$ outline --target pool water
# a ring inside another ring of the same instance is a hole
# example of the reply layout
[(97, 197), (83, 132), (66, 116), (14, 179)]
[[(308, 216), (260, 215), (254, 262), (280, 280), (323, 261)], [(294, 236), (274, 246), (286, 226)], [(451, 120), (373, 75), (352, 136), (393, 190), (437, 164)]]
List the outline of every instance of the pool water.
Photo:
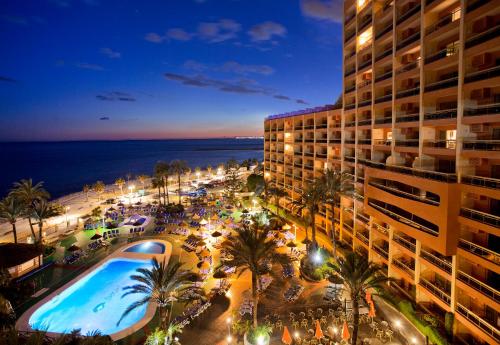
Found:
[(145, 242), (134, 245), (126, 249), (125, 252), (145, 253), (148, 254), (163, 254), (165, 251), (165, 245), (159, 242), (150, 241), (146, 242)]
[(117, 325), (122, 314), (127, 307), (144, 296), (131, 294), (122, 298), (123, 292), (123, 287), (135, 284), (129, 277), (139, 268), (151, 268), (151, 261), (118, 258), (109, 260), (86, 276), (69, 287), (36, 310), (29, 319), (29, 324), (33, 329), (59, 333), (68, 333), (75, 329), (80, 329), (82, 334), (98, 330), (103, 334), (113, 334), (133, 325), (143, 318), (147, 308), (147, 304), (134, 310)]

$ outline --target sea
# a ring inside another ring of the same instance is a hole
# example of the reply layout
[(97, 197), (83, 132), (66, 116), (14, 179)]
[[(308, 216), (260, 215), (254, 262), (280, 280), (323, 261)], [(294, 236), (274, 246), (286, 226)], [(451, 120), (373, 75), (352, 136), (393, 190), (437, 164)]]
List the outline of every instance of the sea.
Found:
[(152, 175), (155, 163), (159, 161), (170, 161), (176, 159), (185, 160), (192, 169), (196, 167), (204, 168), (208, 165), (214, 167), (231, 159), (239, 161), (255, 158), (261, 161), (263, 157), (263, 139), (184, 139), (182, 140), (137, 140), (115, 141), (79, 141), (57, 142), (22, 142), (0, 143), (0, 156), (2, 164), (0, 170), (0, 197), (5, 195), (11, 188), (13, 182), (21, 179), (32, 178), (34, 182), (43, 181), (45, 187), (54, 199), (67, 194), (81, 191), (84, 184), (92, 184), (99, 180), (107, 184), (113, 183), (118, 177), (126, 178), (127, 173), (136, 176), (140, 174)]

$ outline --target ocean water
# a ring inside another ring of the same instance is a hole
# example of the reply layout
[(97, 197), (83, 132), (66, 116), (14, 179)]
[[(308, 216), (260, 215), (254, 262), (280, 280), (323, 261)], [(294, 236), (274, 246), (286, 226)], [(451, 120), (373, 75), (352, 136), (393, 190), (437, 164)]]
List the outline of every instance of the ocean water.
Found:
[(263, 159), (263, 139), (191, 139), (189, 140), (96, 141), (16, 143), (0, 143), (0, 157), (2, 164), (0, 171), (0, 196), (4, 196), (11, 187), (13, 182), (25, 178), (31, 178), (35, 181), (44, 181), (45, 187), (53, 197), (58, 197), (69, 193), (81, 191), (83, 184), (91, 184), (99, 180), (112, 184), (116, 178), (121, 177), (126, 178), (126, 174), (130, 173), (134, 176), (140, 174), (152, 175), (154, 163), (161, 160), (168, 161), (176, 159), (186, 160), (193, 169), (198, 166), (203, 167), (209, 164), (214, 167), (230, 159), (235, 159), (239, 161), (252, 158)]

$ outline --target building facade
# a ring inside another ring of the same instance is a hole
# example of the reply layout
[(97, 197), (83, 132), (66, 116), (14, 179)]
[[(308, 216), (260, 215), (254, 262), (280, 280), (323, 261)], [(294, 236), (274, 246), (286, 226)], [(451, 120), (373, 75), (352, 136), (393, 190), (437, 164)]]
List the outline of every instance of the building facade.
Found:
[(395, 278), (394, 288), (414, 300), (442, 323), (453, 314), (456, 339), (467, 344), (500, 344), (500, 338), (500, 50), (500, 0), (402, 0), (390, 1), (344, 0), (343, 43), (343, 107), (327, 106), (294, 113), (270, 116), (265, 121), (265, 171), (267, 178), (288, 191), (287, 203), (299, 197), (301, 189), (320, 175), (326, 167), (342, 170), (352, 175), (356, 191), (351, 198), (343, 198), (341, 207), (333, 212), (339, 221), (331, 230), (330, 212), (323, 207), (317, 218), (318, 229), (326, 233), (336, 231), (343, 245), (364, 253), (369, 259), (382, 264), (387, 275)]

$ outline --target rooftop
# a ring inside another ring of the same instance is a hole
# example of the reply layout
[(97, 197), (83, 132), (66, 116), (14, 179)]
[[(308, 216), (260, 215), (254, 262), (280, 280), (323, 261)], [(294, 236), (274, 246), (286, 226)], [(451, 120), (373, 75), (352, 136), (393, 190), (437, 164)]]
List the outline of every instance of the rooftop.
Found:
[(36, 257), (42, 254), (42, 249), (38, 246), (33, 244), (21, 243), (16, 244), (12, 243), (2, 243), (0, 246), (0, 268), (10, 268), (16, 266)]

